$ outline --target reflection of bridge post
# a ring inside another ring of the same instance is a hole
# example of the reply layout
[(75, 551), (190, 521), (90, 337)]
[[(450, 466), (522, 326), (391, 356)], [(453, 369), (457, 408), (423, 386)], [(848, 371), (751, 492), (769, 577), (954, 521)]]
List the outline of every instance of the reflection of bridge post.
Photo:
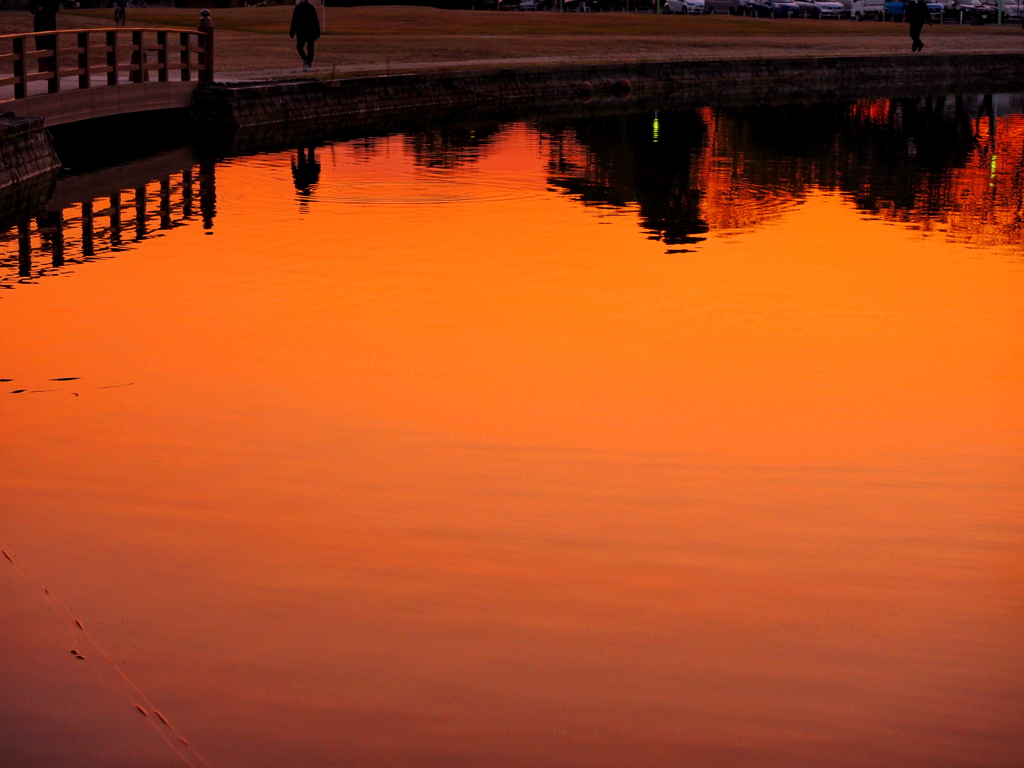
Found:
[[(201, 213), (204, 230), (211, 233), (216, 213), (216, 163), (212, 160), (197, 163), (190, 151), (183, 151), (162, 166), (144, 165), (141, 172), (128, 177), (122, 168), (96, 173), (100, 184), (88, 175), (69, 177), (58, 182), (47, 203), (23, 221), (12, 220), (6, 234), (0, 233), (0, 242), (7, 242), (7, 266), (10, 278), (18, 273), (22, 279), (53, 274), (82, 257), (89, 261), (104, 251), (119, 251), (188, 222), (192, 224)], [(134, 230), (134, 237), (124, 230), (129, 227)]]
[(144, 239), (147, 233), (146, 224), (146, 195), (147, 191), (145, 186), (139, 186), (134, 191), (134, 203), (136, 219), (135, 226), (135, 236), (137, 240)]
[(160, 183), (160, 229), (171, 229), (171, 187), (169, 178), (164, 178)]
[(63, 230), (64, 226), (63, 211), (59, 210), (47, 214), (48, 227), (53, 229), (50, 234), (52, 251), (52, 265), (55, 267), (60, 267), (64, 265), (64, 234)]
[(216, 214), (215, 162), (209, 159), (200, 161), (199, 167), (200, 206), (204, 229), (209, 230), (213, 228), (213, 220)]
[(182, 193), (183, 205), (182, 210), (183, 218), (188, 219), (193, 215), (193, 180), (192, 167), (190, 166), (183, 171), (182, 176)]
[(985, 94), (983, 97), (981, 106), (978, 112), (979, 121), (982, 115), (987, 115), (991, 116), (993, 111), (993, 99), (992, 94)]
[(31, 236), (28, 219), (19, 220), (18, 229), (19, 261), (19, 277), (29, 277), (31, 274)]
[(82, 250), (84, 256), (89, 257), (94, 255), (94, 216), (93, 201), (82, 202)]
[(112, 246), (117, 246), (121, 244), (121, 196), (119, 191), (110, 196), (110, 242)]

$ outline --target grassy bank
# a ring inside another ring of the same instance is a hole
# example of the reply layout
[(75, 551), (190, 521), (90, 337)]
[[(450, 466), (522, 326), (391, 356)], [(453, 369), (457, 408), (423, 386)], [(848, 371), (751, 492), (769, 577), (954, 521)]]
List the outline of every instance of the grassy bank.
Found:
[[(326, 32), (317, 49), (317, 73), (339, 75), (404, 70), (543, 65), (571, 62), (633, 61), (750, 56), (850, 55), (910, 52), (905, 24), (841, 21), (747, 19), (719, 15), (698, 17), (613, 13), (575, 14), (470, 12), (391, 6), (327, 9)], [(298, 59), (287, 36), (291, 6), (213, 10), (218, 36), (218, 77), (236, 79), (294, 76)], [(1024, 51), (1024, 33), (1019, 26), (967, 27), (948, 25), (925, 29), (929, 53)], [(129, 9), (129, 25), (192, 28), (200, 18), (196, 9)], [(64, 28), (108, 26), (111, 18), (110, 9), (61, 11), (58, 22)], [(0, 32), (30, 31), (31, 14), (23, 12), (0, 12)]]

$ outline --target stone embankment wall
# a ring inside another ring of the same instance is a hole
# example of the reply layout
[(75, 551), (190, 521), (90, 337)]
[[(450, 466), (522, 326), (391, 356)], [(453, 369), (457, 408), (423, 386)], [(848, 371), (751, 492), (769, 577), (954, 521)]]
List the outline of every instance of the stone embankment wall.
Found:
[(496, 115), (511, 108), (546, 112), (559, 105), (591, 104), (595, 109), (628, 99), (662, 108), (714, 104), (757, 103), (846, 98), (978, 92), (1004, 92), (1024, 89), (1024, 54), (993, 54), (989, 55), (822, 57), (782, 59), (743, 59), (497, 70), (478, 73), (468, 72), (400, 75), (338, 80), (304, 80), (270, 83), (213, 84), (196, 91), (192, 112), (200, 133), (294, 127), (316, 123), (351, 127), (397, 116), (443, 111), (490, 110)]
[(37, 204), (40, 199), (45, 199), (61, 166), (52, 142), (44, 127), (44, 119), (35, 117), (21, 118), (0, 114), (0, 220), (6, 220)]

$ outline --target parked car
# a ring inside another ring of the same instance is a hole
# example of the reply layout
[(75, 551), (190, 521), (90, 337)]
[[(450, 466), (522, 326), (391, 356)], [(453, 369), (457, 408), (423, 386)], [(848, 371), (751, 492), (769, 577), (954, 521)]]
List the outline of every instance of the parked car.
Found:
[(816, 9), (815, 18), (840, 18), (847, 14), (847, 9), (842, 2), (838, 2), (838, 0), (812, 0)]
[[(1004, 0), (1002, 7), (1003, 21), (1017, 21), (1024, 18), (1024, 6), (1019, 2), (1015, 2), (1012, 0)], [(998, 0), (983, 0), (990, 9), (993, 19), (998, 19), (999, 5)]]
[(747, 15), (758, 16), (764, 16), (772, 18), (785, 17), (791, 17), (797, 15), (800, 11), (799, 6), (791, 0), (752, 0), (748, 6), (749, 10)]
[(664, 7), (666, 11), (672, 14), (701, 14), (705, 13), (705, 0), (664, 0)]
[(864, 21), (868, 19), (872, 19), (880, 21), (886, 17), (885, 0), (853, 0), (851, 11), (852, 17), (858, 21)]
[[(886, 13), (885, 18), (894, 21), (903, 22), (906, 4), (903, 0), (888, 0), (885, 4)], [(939, 1), (926, 4), (934, 21), (941, 21), (944, 10), (944, 6)]]
[(723, 14), (734, 13), (733, 8), (738, 6), (737, 0), (704, 0), (706, 14)]
[(728, 3), (723, 0), (705, 0), (706, 4), (717, 12), (722, 12), (720, 9), (724, 3), (726, 12), (735, 16), (741, 16), (746, 15), (748, 2), (745, 0), (728, 0)]
[(885, 18), (896, 21), (902, 21), (905, 10), (906, 3), (902, 0), (890, 0), (885, 3)]
[(538, 10), (539, 4), (538, 0), (498, 0), (498, 11), (507, 10), (534, 11)]
[(951, 0), (944, 3), (944, 14), (946, 19), (956, 22), (975, 24), (983, 24), (996, 20), (989, 6), (984, 5), (980, 0)]
[(843, 16), (846, 10), (843, 4), (837, 0), (793, 0), (800, 8), (798, 15), (807, 18), (839, 18)]

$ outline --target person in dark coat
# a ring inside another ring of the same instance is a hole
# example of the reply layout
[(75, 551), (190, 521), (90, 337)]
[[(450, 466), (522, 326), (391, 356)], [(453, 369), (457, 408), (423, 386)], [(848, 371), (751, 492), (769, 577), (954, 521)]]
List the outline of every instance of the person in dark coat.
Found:
[[(59, 9), (60, 0), (35, 0), (33, 7), (34, 19), (34, 31), (38, 32), (56, 30), (58, 25), (56, 15)], [(57, 38), (53, 35), (36, 35), (35, 40), (37, 50), (55, 50), (57, 46)], [(56, 58), (40, 58), (39, 63), (39, 71), (53, 71), (56, 65)]]
[(289, 36), (296, 39), (298, 52), (303, 61), (303, 71), (311, 71), (314, 55), (314, 44), (321, 34), (318, 12), (309, 0), (299, 0), (293, 12)]
[(910, 0), (905, 7), (905, 14), (910, 26), (910, 37), (912, 41), (912, 52), (919, 52), (924, 48), (924, 44), (919, 37), (925, 23), (932, 24), (931, 15), (925, 0)]

